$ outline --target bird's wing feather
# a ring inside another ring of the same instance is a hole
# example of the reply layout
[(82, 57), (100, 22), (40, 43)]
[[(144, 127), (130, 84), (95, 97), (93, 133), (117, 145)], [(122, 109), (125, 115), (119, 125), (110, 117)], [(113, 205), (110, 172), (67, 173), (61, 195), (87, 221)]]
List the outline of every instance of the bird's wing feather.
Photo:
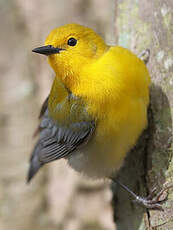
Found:
[(41, 166), (52, 161), (65, 157), (71, 153), (82, 144), (88, 141), (93, 133), (95, 128), (95, 122), (91, 120), (85, 121), (75, 122), (67, 125), (67, 126), (59, 124), (58, 122), (55, 123), (53, 119), (49, 117), (48, 112), (48, 99), (47, 97), (41, 109), (40, 116), (40, 124), (37, 133), (39, 133), (39, 139), (32, 153), (30, 161), (30, 168), (28, 176), (28, 180), (29, 182)]

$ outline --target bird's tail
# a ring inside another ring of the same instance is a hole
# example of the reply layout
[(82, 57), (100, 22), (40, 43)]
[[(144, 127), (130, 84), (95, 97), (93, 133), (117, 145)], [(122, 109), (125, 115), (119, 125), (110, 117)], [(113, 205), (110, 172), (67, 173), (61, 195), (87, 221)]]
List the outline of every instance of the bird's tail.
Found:
[(31, 180), (42, 166), (43, 165), (40, 161), (38, 157), (38, 153), (39, 145), (38, 145), (34, 148), (30, 161), (30, 165), (27, 177), (27, 182), (28, 184)]

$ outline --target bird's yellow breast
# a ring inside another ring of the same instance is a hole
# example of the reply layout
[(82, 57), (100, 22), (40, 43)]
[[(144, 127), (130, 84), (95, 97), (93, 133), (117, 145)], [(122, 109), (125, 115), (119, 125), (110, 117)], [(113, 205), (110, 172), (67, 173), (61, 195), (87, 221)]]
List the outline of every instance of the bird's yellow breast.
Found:
[[(96, 123), (96, 129), (93, 137), (84, 149), (84, 153), (78, 163), (75, 153), (73, 157), (72, 166), (77, 170), (82, 171), (88, 175), (92, 176), (101, 177), (104, 175), (108, 175), (116, 169), (119, 168), (127, 152), (133, 147), (141, 133), (147, 125), (147, 108), (149, 101), (149, 92), (150, 76), (144, 63), (128, 50), (121, 47), (111, 47), (103, 56), (90, 65), (86, 65), (86, 68), (83, 68), (78, 77), (79, 83), (70, 89), (73, 95), (82, 99), (82, 104), (77, 105), (80, 109), (76, 109), (79, 113), (73, 113), (74, 118), (70, 121), (78, 120), (81, 107), (84, 106), (89, 118), (93, 118)], [(64, 99), (68, 98), (66, 89), (62, 89), (62, 84), (55, 81), (54, 86), (52, 90), (49, 109), (56, 120), (68, 123), (67, 122), (67, 116), (70, 112), (69, 104), (64, 106), (65, 110), (57, 115), (53, 112), (56, 106), (53, 103), (53, 98), (63, 99), (63, 103), (66, 103)]]
[(86, 66), (81, 73), (78, 85), (72, 89), (73, 93), (77, 96), (82, 97), (85, 101), (88, 108), (88, 112), (95, 117), (101, 121), (105, 116), (107, 118), (107, 122), (112, 121), (109, 123), (113, 124), (115, 120), (119, 122), (128, 120), (129, 121), (134, 119), (130, 117), (131, 112), (135, 118), (134, 120), (136, 120), (140, 111), (146, 110), (149, 102), (149, 91), (150, 77), (147, 69), (144, 63), (137, 56), (133, 54), (128, 50), (121, 47), (111, 47), (103, 56), (91, 64)]
[[(111, 47), (108, 52), (92, 65), (83, 71), (81, 78), (80, 87), (74, 89), (74, 94), (75, 94), (84, 98), (87, 106), (87, 112), (97, 119), (97, 125), (94, 138), (92, 141), (92, 147), (94, 150), (92, 153), (92, 162), (98, 162), (98, 154), (101, 162), (100, 165), (105, 165), (111, 170), (120, 166), (127, 152), (133, 147), (141, 133), (147, 127), (147, 109), (149, 101), (149, 92), (150, 76), (144, 63), (128, 50), (120, 47)], [(94, 152), (97, 153), (95, 156)]]

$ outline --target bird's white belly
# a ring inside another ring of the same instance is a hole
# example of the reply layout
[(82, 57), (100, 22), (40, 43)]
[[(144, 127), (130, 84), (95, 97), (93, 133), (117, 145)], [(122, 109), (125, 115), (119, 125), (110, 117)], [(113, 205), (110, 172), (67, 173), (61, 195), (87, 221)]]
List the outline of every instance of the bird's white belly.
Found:
[(111, 163), (108, 161), (109, 157), (109, 153), (104, 151), (106, 150), (105, 149), (101, 150), (98, 146), (96, 151), (96, 148), (95, 150), (90, 148), (83, 148), (74, 152), (67, 157), (68, 162), (71, 167), (76, 171), (81, 173), (91, 178), (95, 178), (96, 179), (109, 177), (111, 175), (117, 170), (119, 169), (122, 163), (122, 158), (121, 160), (119, 159), (115, 161), (117, 162), (111, 162)]

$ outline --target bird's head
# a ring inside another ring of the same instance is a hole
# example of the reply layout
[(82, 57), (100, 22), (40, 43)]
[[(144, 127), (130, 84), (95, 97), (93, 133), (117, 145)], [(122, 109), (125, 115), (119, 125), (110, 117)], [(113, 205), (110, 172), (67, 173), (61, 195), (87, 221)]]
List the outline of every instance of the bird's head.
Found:
[(42, 54), (47, 55), (50, 64), (58, 76), (65, 83), (69, 85), (71, 81), (75, 81), (74, 75), (76, 79), (83, 67), (94, 62), (98, 58), (103, 55), (108, 48), (103, 39), (96, 33), (91, 29), (87, 27), (76, 24), (68, 24), (55, 29), (48, 35), (48, 36), (45, 42), (45, 46), (40, 47), (33, 50), (33, 52)]

